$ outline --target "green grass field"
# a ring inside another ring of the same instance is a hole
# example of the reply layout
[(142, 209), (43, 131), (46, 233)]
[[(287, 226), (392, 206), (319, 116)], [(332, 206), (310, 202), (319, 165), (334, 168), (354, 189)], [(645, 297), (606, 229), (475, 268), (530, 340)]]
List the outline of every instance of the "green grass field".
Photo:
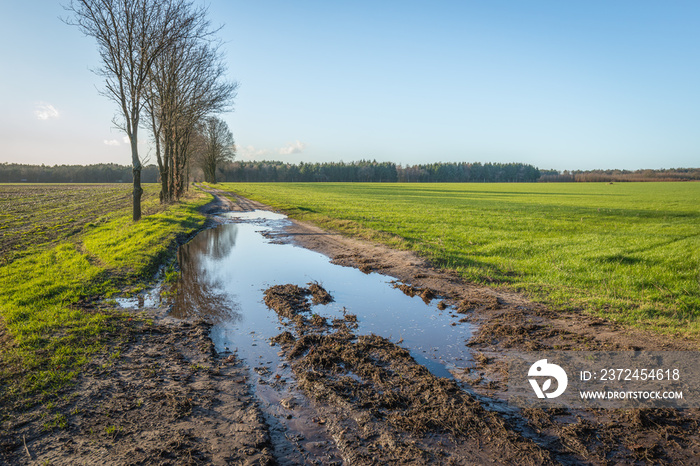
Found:
[(267, 184), (231, 183), (220, 185), (225, 189), (285, 211), (292, 217), (313, 222), (321, 226), (418, 252), (440, 266), (455, 270), (468, 280), (525, 291), (536, 299), (562, 309), (579, 308), (617, 321), (670, 333), (700, 334), (700, 183), (454, 184), (336, 184), (329, 183)]
[(131, 187), (123, 185), (0, 185), (0, 376), (0, 404), (7, 402), (6, 397), (18, 399), (39, 393), (50, 394), (73, 378), (90, 357), (103, 349), (104, 342), (123, 314), (93, 301), (127, 290), (137, 290), (152, 280), (158, 265), (164, 261), (177, 236), (187, 234), (201, 226), (204, 219), (195, 209), (209, 200), (210, 196), (200, 193), (164, 209), (158, 202), (159, 185), (146, 185), (142, 205), (145, 216), (135, 224), (131, 219)]

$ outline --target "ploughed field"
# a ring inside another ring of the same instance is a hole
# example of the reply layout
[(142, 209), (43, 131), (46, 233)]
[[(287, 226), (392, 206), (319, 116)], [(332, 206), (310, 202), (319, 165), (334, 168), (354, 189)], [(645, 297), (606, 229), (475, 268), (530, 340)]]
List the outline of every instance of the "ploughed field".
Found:
[[(0, 191), (0, 253), (3, 266), (19, 256), (29, 254), (38, 246), (61, 242), (77, 232), (85, 225), (102, 216), (129, 211), (131, 190), (128, 185), (91, 185), (43, 184), (37, 185), (16, 184), (1, 186)], [(147, 196), (151, 194), (147, 188)]]
[(322, 227), (382, 242), (393, 247), (416, 251), (439, 266), (454, 270), (466, 280), (525, 292), (534, 298), (561, 309), (578, 309), (620, 322), (664, 332), (697, 335), (700, 327), (700, 183), (439, 184), (319, 183), (223, 183), (220, 188), (280, 209), (296, 219), (313, 222)]

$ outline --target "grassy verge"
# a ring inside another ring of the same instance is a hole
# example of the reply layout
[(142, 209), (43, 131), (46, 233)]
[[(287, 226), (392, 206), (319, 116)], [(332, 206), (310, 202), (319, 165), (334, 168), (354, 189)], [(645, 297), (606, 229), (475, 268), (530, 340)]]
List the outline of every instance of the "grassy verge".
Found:
[[(142, 286), (151, 280), (158, 265), (165, 260), (177, 237), (189, 234), (203, 224), (203, 217), (195, 210), (211, 198), (201, 192), (166, 208), (158, 204), (158, 185), (147, 185), (142, 205), (146, 216), (139, 222), (131, 221), (130, 201), (118, 202), (128, 197), (129, 186), (69, 186), (65, 185), (20, 187), (0, 185), (0, 200), (9, 190), (17, 203), (3, 205), (5, 213), (12, 208), (13, 222), (3, 227), (24, 238), (3, 241), (4, 253), (11, 255), (0, 268), (0, 405), (39, 399), (54, 393), (74, 377), (91, 356), (104, 349), (105, 341), (125, 314), (96, 304), (95, 298), (109, 296), (128, 288)], [(31, 231), (51, 231), (32, 244)], [(23, 244), (21, 252), (14, 248), (16, 244)]]
[(535, 298), (561, 308), (578, 308), (622, 322), (666, 332), (695, 335), (700, 332), (700, 183), (548, 184), (366, 184), (318, 183), (262, 184), (236, 183), (221, 185), (226, 189), (286, 211), (292, 217), (313, 222), (323, 227), (416, 251), (441, 266), (458, 271), (467, 280), (525, 291)]

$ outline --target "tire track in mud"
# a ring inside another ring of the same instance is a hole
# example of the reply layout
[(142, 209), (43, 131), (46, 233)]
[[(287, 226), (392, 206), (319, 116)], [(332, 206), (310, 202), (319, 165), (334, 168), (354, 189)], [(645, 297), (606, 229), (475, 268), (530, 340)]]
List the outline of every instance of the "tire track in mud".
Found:
[(555, 464), (550, 453), (507, 427), (503, 419), (493, 412), (486, 410), (479, 401), (460, 388), (455, 381), (437, 377), (415, 362), (408, 351), (377, 335), (355, 335), (352, 330), (357, 327), (355, 315), (347, 315), (330, 323), (311, 312), (307, 297), (327, 293), (316, 284), (314, 290), (291, 285), (277, 285), (265, 291), (265, 303), (280, 315), (282, 321), (289, 329), (274, 340), (280, 343), (302, 390), (315, 401), (316, 407), (329, 421), (327, 426), (348, 464), (464, 464), (472, 462), (486, 462), (496, 458), (507, 463), (532, 464)]

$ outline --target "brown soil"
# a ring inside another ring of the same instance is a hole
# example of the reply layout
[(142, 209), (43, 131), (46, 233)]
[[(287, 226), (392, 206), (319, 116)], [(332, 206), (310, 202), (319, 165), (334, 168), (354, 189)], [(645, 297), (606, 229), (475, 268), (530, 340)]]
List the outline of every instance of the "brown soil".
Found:
[(300, 312), (309, 311), (311, 306), (305, 298), (311, 294), (310, 290), (294, 285), (277, 285), (267, 289), (264, 293), (264, 301), (267, 306), (273, 309), (280, 315), (287, 318), (292, 319)]
[(17, 464), (271, 464), (272, 460), (267, 429), (261, 414), (250, 395), (246, 384), (247, 370), (234, 356), (216, 356), (209, 335), (210, 325), (203, 322), (178, 322), (167, 318), (153, 325), (149, 319), (135, 318), (124, 323), (108, 356), (93, 361), (85, 367), (75, 386), (68, 389), (51, 406), (41, 405), (16, 416), (2, 426), (0, 437), (0, 463)]
[(318, 283), (308, 283), (309, 287), (309, 291), (312, 297), (312, 304), (330, 304), (333, 300), (332, 296)]

